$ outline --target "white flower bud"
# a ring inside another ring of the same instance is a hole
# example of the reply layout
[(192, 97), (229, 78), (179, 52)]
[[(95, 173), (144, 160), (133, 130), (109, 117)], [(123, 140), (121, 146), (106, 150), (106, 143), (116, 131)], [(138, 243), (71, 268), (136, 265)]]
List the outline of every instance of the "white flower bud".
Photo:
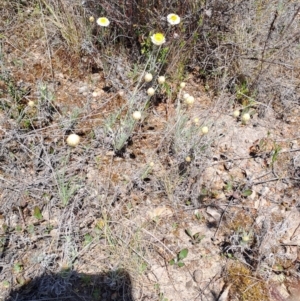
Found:
[(207, 134), (209, 130), (207, 126), (205, 126), (201, 128), (201, 132), (204, 134)]
[(145, 82), (149, 82), (152, 81), (153, 77), (151, 73), (146, 73), (144, 77)]
[(188, 93), (184, 93), (183, 95), (183, 99), (186, 100), (187, 100), (187, 99), (190, 95)]
[(193, 96), (189, 96), (186, 100), (186, 102), (188, 105), (192, 105), (193, 104), (195, 100)]
[(29, 107), (33, 107), (35, 105), (34, 101), (30, 100), (31, 101), (27, 101), (29, 102), (27, 103)]
[(249, 113), (244, 113), (242, 116), (242, 121), (245, 123), (247, 123), (250, 119), (251, 118)]
[(239, 110), (235, 110), (233, 113), (233, 115), (236, 119), (240, 114), (240, 111)]
[(70, 146), (74, 147), (78, 145), (80, 141), (80, 137), (76, 134), (70, 134), (67, 139), (67, 144)]
[(199, 125), (199, 118), (194, 118), (193, 122), (195, 125)]
[(248, 234), (247, 236), (246, 234), (242, 236), (242, 241), (246, 243), (249, 242), (250, 238)]
[(155, 93), (155, 91), (151, 86), (147, 91), (148, 96), (153, 96)]
[(181, 89), (185, 88), (186, 84), (185, 82), (181, 82), (180, 84), (180, 88), (183, 88)]
[(158, 83), (161, 84), (165, 83), (165, 77), (163, 76), (159, 76), (158, 79)]
[(141, 112), (137, 111), (135, 111), (132, 115), (135, 120), (140, 120), (141, 118)]

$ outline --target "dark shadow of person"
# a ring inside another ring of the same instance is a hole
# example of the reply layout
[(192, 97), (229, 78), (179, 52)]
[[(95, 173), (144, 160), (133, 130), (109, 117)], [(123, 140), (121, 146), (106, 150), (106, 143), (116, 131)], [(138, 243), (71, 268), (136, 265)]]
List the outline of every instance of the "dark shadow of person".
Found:
[(67, 271), (57, 274), (45, 273), (41, 276), (33, 279), (19, 288), (12, 291), (4, 301), (58, 301), (106, 301), (133, 301), (132, 295), (131, 280), (129, 275), (126, 271), (119, 269), (121, 270), (111, 271), (107, 273), (97, 275), (81, 274), (74, 271)]

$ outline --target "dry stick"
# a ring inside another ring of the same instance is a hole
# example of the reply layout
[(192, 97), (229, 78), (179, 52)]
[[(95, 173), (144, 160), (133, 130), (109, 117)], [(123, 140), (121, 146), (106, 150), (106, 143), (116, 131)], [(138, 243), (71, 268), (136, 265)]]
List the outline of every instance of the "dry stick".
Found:
[(300, 222), (291, 236), (290, 239), (291, 241), (295, 235), (296, 231), (299, 229), (300, 225)]
[[(252, 156), (248, 156), (250, 157), (241, 157), (229, 159), (216, 162), (211, 165), (216, 165), (228, 162), (240, 160), (253, 159), (254, 157)], [(300, 149), (295, 149), (293, 150), (288, 150), (280, 151), (279, 154), (284, 153), (292, 152), (296, 152), (300, 151)]]
[(257, 61), (261, 61), (259, 62), (275, 65), (279, 65), (284, 66), (291, 69), (294, 69), (294, 67), (295, 66), (284, 63), (271, 61), (265, 59), (261, 59), (256, 57), (246, 57), (240, 56), (240, 58), (248, 60)]
[(221, 215), (219, 223), (217, 228), (214, 234), (213, 238), (215, 238), (215, 237), (218, 232), (220, 228), (221, 223), (225, 214), (227, 210), (230, 205), (230, 204), (232, 201), (232, 199), (231, 199), (226, 206)]
[(254, 183), (253, 184), (253, 185), (257, 185), (265, 183), (270, 182), (281, 180), (291, 180), (300, 181), (300, 178), (288, 177), (283, 177), (285, 178), (276, 177), (278, 178), (274, 178), (267, 180)]
[[(216, 273), (211, 280), (201, 281), (202, 282), (208, 282), (206, 286), (202, 289), (199, 287), (197, 287), (197, 289), (199, 292), (199, 293), (194, 299), (194, 301), (198, 300), (198, 297), (202, 294), (204, 294), (204, 292), (213, 282), (214, 281), (219, 279), (223, 277), (217, 277), (218, 273)], [(217, 301), (219, 301), (218, 299)]]
[(255, 180), (262, 178), (272, 173), (272, 171), (265, 173), (264, 174), (259, 176), (254, 179)]
[(211, 166), (216, 165), (228, 162), (242, 160), (253, 159), (253, 157), (251, 156), (247, 157), (241, 157), (229, 159), (216, 162), (212, 164), (213, 165)]

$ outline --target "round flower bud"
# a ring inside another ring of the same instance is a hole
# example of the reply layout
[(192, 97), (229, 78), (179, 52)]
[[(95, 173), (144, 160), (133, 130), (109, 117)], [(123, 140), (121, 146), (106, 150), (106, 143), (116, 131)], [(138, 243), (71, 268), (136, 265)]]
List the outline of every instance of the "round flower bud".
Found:
[(151, 73), (146, 73), (144, 77), (145, 82), (149, 82), (152, 81), (153, 77)]
[(98, 94), (95, 90), (92, 94), (92, 95), (94, 98), (98, 96)]
[(152, 96), (156, 93), (155, 92), (154, 88), (150, 87), (147, 91), (148, 96)]
[(154, 165), (154, 162), (150, 162), (149, 165), (150, 167), (154, 167), (155, 163)]
[(193, 123), (196, 125), (200, 124), (199, 123), (199, 118), (194, 118)]
[(209, 130), (207, 126), (205, 126), (201, 128), (201, 132), (204, 134), (207, 134)]
[(74, 147), (78, 145), (80, 141), (80, 137), (76, 134), (70, 134), (67, 139), (67, 144), (70, 146)]
[(118, 93), (120, 97), (123, 97), (125, 93), (124, 92), (123, 90), (120, 90)]
[(158, 83), (161, 84), (165, 83), (165, 77), (163, 76), (159, 76), (158, 79)]
[(132, 115), (135, 120), (140, 120), (141, 118), (141, 112), (137, 111), (135, 111)]
[(28, 100), (28, 105), (29, 107), (33, 107), (35, 105), (34, 101), (30, 100), (29, 102)]
[(180, 88), (183, 88), (181, 89), (185, 88), (186, 84), (185, 82), (181, 82), (180, 84)]
[(185, 158), (186, 162), (191, 162), (191, 158), (192, 157), (188, 156)]
[(186, 100), (187, 100), (187, 99), (190, 95), (188, 93), (184, 93), (183, 95), (183, 99)]
[(189, 96), (186, 100), (186, 102), (188, 105), (192, 105), (193, 104), (195, 100), (193, 96)]
[(233, 116), (237, 118), (240, 114), (240, 111), (239, 110), (236, 110), (233, 112)]
[(92, 23), (95, 21), (94, 17), (92, 16), (89, 17), (89, 22)]
[(247, 241), (248, 243), (250, 239), (249, 235), (243, 235), (242, 237), (242, 241), (246, 243)]
[(250, 119), (251, 118), (249, 113), (244, 113), (242, 116), (242, 121), (245, 123), (249, 121)]

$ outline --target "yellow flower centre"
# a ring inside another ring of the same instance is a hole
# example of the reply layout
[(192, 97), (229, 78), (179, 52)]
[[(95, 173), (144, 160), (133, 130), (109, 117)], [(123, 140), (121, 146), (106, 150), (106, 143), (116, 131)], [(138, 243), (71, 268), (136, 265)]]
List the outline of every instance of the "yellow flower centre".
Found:
[(164, 37), (162, 33), (158, 33), (154, 35), (156, 36), (154, 38), (158, 41), (160, 42), (163, 41)]
[(173, 21), (177, 21), (177, 16), (175, 15), (173, 15), (169, 18)]

